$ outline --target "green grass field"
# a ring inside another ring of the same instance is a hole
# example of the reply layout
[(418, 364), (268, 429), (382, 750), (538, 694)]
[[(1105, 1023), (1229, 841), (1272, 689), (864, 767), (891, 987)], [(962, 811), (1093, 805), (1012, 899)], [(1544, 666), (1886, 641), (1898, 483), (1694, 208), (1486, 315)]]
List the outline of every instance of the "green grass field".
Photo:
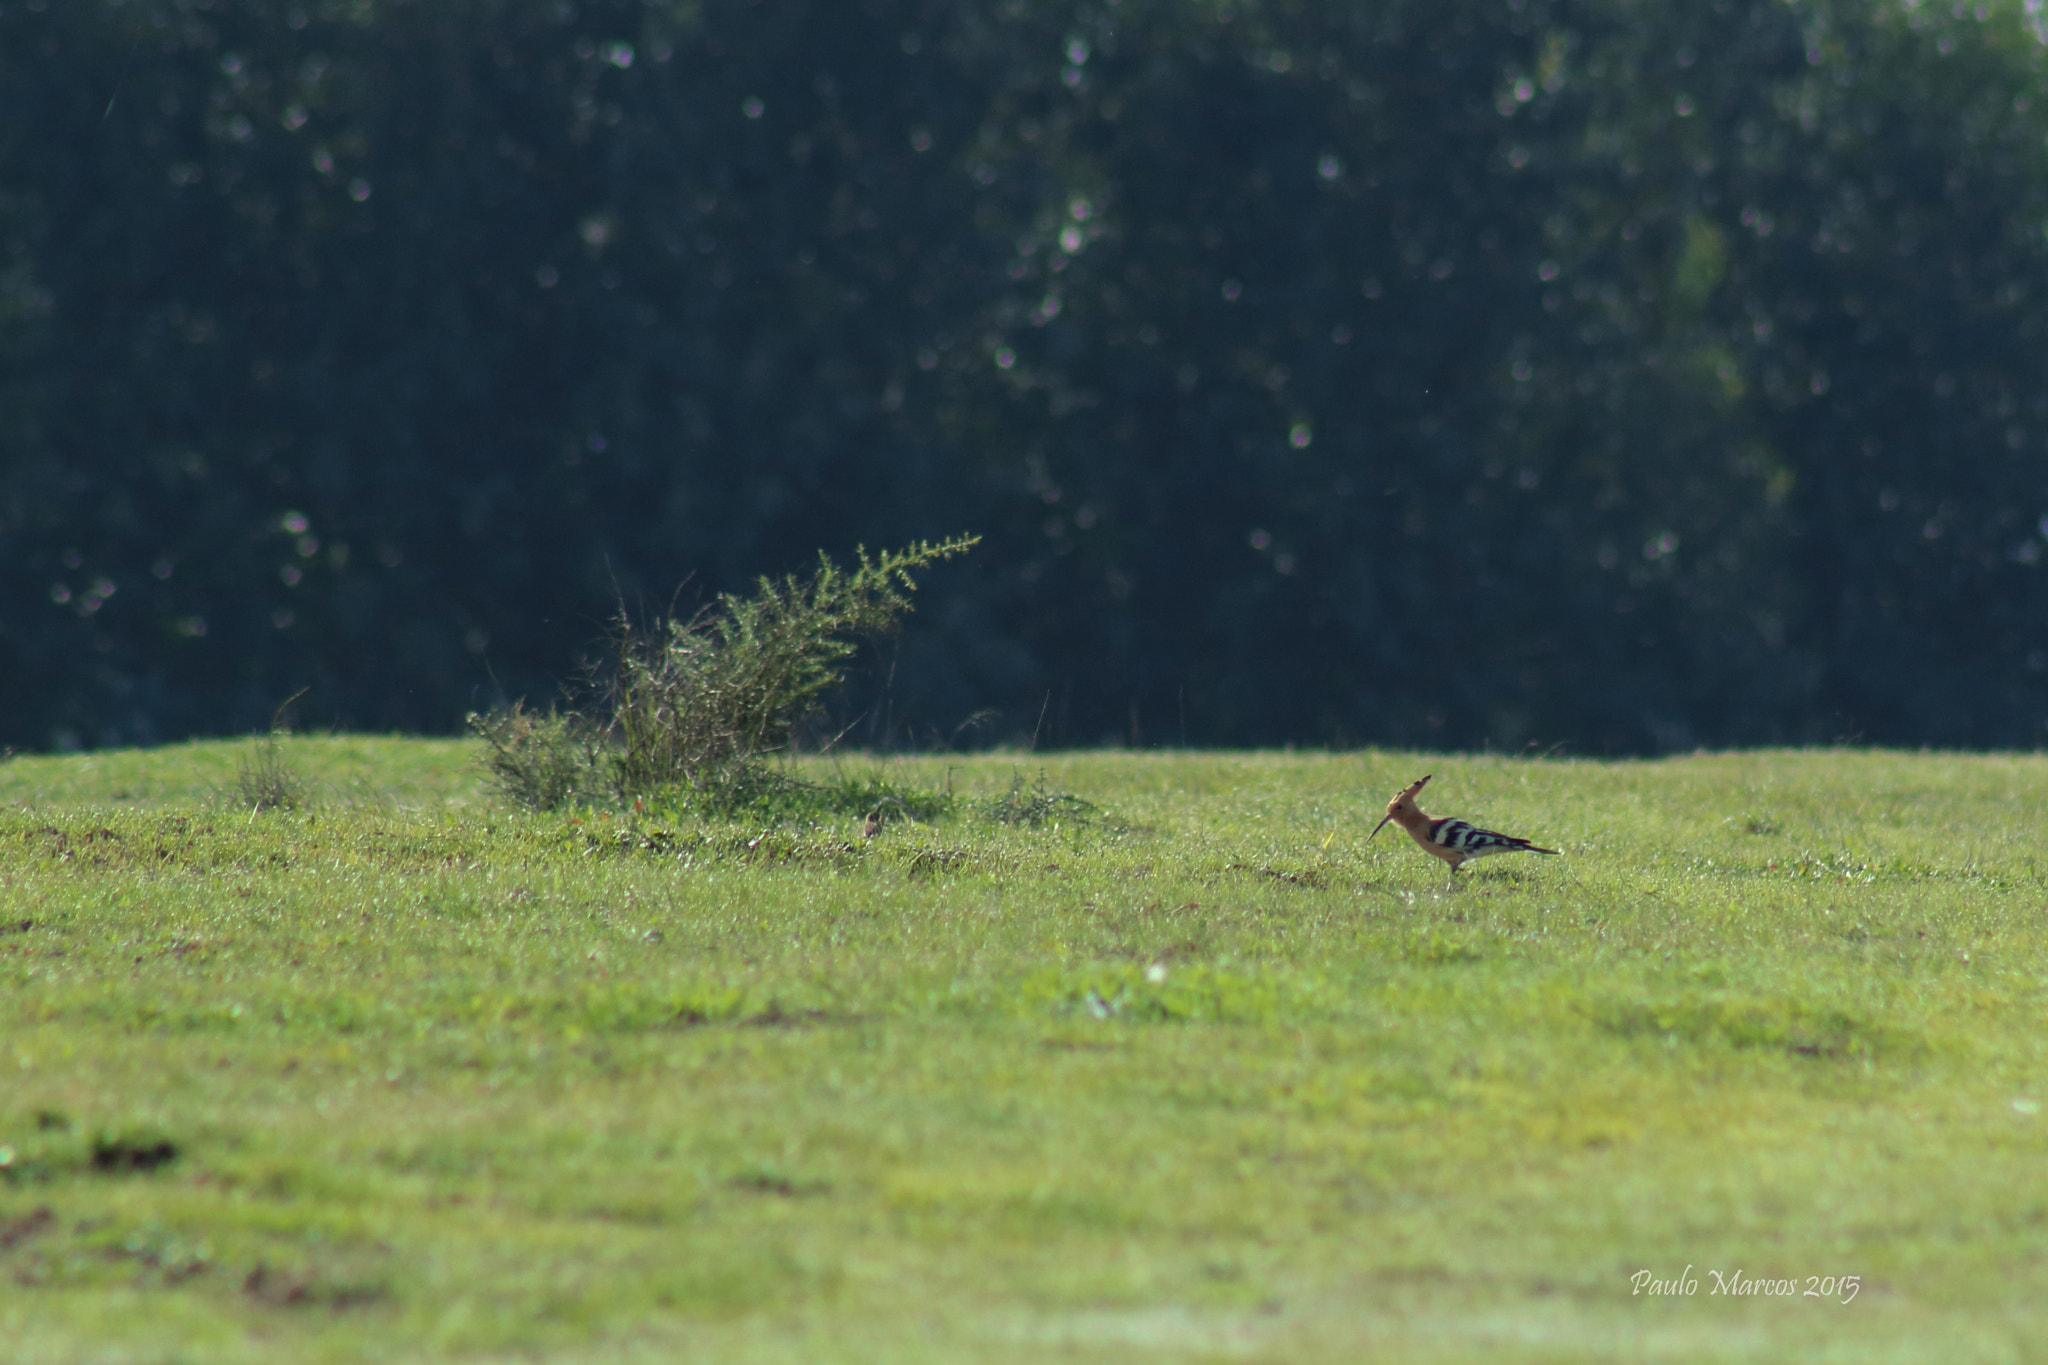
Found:
[[(938, 823), (802, 828), (508, 812), (458, 742), (307, 737), (283, 749), (314, 795), (304, 809), (251, 813), (233, 800), (244, 744), (0, 762), (0, 1361), (516, 1361), (2019, 1361), (2048, 1359), (2048, 863), (2040, 845), (2048, 759), (1836, 751), (1597, 763), (1387, 754), (1107, 754), (844, 761), (838, 774), (995, 798), (1020, 774), (1095, 803), (1092, 818), (1001, 825), (968, 800)], [(1492, 858), (1450, 879), (1393, 829), (1366, 841), (1388, 795), (1431, 770), (1425, 805), (1564, 848), (1565, 858)]]

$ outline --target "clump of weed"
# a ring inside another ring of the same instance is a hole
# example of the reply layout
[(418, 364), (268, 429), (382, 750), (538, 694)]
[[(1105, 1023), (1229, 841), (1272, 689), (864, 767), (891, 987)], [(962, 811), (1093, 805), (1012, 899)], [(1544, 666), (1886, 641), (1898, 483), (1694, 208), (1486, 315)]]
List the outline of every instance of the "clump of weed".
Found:
[(274, 1307), (324, 1307), (331, 1310), (345, 1310), (372, 1306), (390, 1298), (391, 1290), (384, 1277), (374, 1274), (348, 1276), (309, 1267), (292, 1270), (279, 1269), (259, 1260), (243, 1279), (241, 1290), (253, 1299)]
[(796, 728), (843, 677), (843, 667), (863, 639), (891, 633), (909, 610), (915, 571), (966, 552), (979, 538), (965, 537), (870, 556), (860, 549), (853, 569), (843, 569), (823, 555), (810, 577), (762, 578), (749, 598), (726, 594), (696, 615), (641, 628), (622, 611), (614, 631), (615, 671), (600, 687), (592, 712), (525, 713), (518, 706), (469, 720), (488, 745), (485, 763), (514, 802), (544, 810), (577, 799), (655, 800), (719, 812), (803, 802), (809, 785), (773, 767), (772, 756), (789, 751)]
[(741, 1170), (728, 1181), (730, 1188), (741, 1192), (795, 1198), (830, 1193), (830, 1183), (820, 1180), (798, 1179), (774, 1164), (758, 1163)]
[(90, 1162), (91, 1170), (101, 1174), (148, 1173), (177, 1159), (180, 1150), (173, 1141), (156, 1133), (111, 1132), (102, 1134), (92, 1141)]
[(904, 787), (876, 777), (859, 778), (847, 776), (805, 784), (804, 801), (807, 808), (829, 818), (873, 814), (879, 823), (930, 823), (952, 812), (958, 803), (949, 792)]
[(551, 708), (544, 714), (526, 709), (521, 700), (485, 715), (471, 715), (469, 725), (487, 746), (482, 762), (511, 803), (534, 811), (555, 809), (602, 792), (606, 783), (604, 734), (580, 715)]
[(279, 736), (273, 733), (256, 742), (243, 756), (238, 767), (236, 794), (240, 803), (253, 811), (296, 808), (306, 803), (308, 791), (305, 781), (283, 756)]
[(1622, 1037), (1663, 1039), (1668, 1045), (1714, 1043), (1740, 1050), (1774, 1051), (1827, 1059), (1914, 1054), (1925, 1045), (1909, 1031), (1838, 1008), (1826, 1008), (1801, 1000), (1752, 998), (1719, 994), (1656, 1000), (1615, 999), (1598, 1003), (1590, 1012), (1599, 1027)]
[[(725, 804), (715, 813), (744, 823), (802, 826), (838, 826), (849, 820), (860, 822), (869, 837), (889, 826), (930, 824), (951, 814), (964, 803), (949, 791), (906, 787), (877, 776), (836, 775), (820, 780), (805, 780), (771, 769), (765, 771), (742, 800)], [(660, 812), (659, 804), (648, 807), (651, 814)]]
[(244, 753), (238, 766), (236, 794), (240, 804), (254, 811), (298, 808), (309, 803), (309, 785), (283, 754), (282, 741), (290, 732), (285, 718), (287, 710), (303, 693), (303, 689), (278, 707), (268, 732)]
[(1021, 774), (1013, 773), (1011, 786), (1004, 795), (986, 801), (982, 812), (992, 822), (1002, 825), (1036, 827), (1052, 823), (1083, 824), (1094, 822), (1098, 814), (1095, 805), (1072, 793), (1051, 789), (1042, 771), (1028, 786)]

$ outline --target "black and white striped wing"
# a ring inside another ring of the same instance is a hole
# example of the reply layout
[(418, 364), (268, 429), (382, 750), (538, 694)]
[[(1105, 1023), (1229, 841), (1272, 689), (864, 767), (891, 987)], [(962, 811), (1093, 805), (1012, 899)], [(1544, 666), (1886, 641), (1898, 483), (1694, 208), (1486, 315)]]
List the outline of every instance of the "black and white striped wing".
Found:
[(1528, 840), (1478, 828), (1463, 820), (1443, 819), (1432, 823), (1430, 830), (1431, 841), (1463, 854), (1469, 859), (1510, 851), (1540, 851)]

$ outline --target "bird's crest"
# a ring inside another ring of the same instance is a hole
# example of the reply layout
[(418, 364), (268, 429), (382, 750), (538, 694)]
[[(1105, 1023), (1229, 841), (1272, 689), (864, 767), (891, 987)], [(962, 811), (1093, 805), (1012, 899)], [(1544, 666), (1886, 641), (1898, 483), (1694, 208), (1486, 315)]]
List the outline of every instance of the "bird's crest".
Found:
[(1396, 794), (1388, 803), (1386, 815), (1368, 838), (1376, 837), (1377, 833), (1389, 822), (1404, 805), (1411, 803), (1433, 774), (1426, 774)]

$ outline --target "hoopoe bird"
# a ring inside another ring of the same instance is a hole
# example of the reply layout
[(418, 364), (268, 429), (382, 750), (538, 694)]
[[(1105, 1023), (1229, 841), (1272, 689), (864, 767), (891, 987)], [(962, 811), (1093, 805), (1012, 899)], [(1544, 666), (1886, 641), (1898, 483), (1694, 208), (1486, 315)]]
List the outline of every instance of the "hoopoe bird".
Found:
[(1432, 775), (1426, 775), (1396, 794), (1387, 806), (1385, 816), (1369, 837), (1369, 841), (1390, 821), (1398, 823), (1424, 851), (1447, 862), (1453, 876), (1467, 860), (1516, 850), (1556, 856), (1558, 850), (1540, 847), (1525, 839), (1475, 827), (1464, 820), (1448, 818), (1430, 818), (1417, 804), (1416, 797)]

